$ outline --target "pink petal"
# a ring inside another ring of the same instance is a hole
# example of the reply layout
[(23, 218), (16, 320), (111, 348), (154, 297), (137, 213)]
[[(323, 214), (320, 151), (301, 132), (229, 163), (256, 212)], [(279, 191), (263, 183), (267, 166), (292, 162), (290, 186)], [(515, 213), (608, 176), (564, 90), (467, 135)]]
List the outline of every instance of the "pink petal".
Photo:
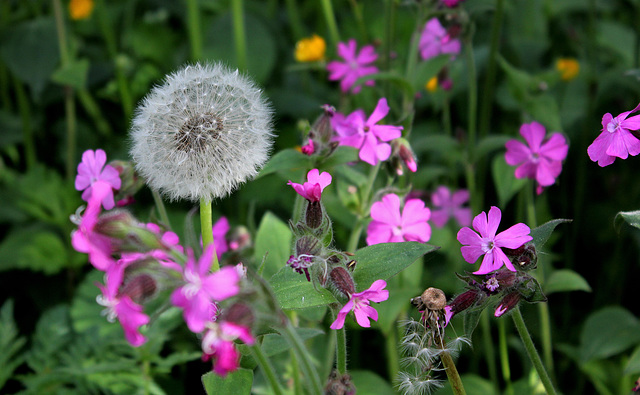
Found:
[(479, 234), (467, 227), (464, 227), (459, 230), (457, 234), (457, 239), (461, 244), (471, 246), (476, 246), (480, 247), (482, 244), (482, 239)]
[(206, 278), (203, 284), (203, 288), (213, 300), (220, 301), (236, 295), (239, 291), (239, 284), (240, 276), (237, 270), (232, 266), (225, 266), (218, 271), (206, 277)]
[(501, 212), (498, 207), (492, 206), (488, 214), (488, 223), (486, 229), (486, 233), (480, 233), (484, 237), (494, 238), (495, 235), (501, 220)]
[(514, 225), (495, 236), (494, 242), (496, 247), (504, 247), (508, 248), (513, 249), (517, 248), (523, 245), (527, 242), (532, 240), (532, 237), (528, 234), (530, 234), (530, 228), (526, 225), (522, 223), (519, 223)]
[(389, 111), (389, 107), (386, 98), (380, 98), (373, 112), (368, 119), (366, 123), (370, 127), (375, 124), (381, 120), (387, 115)]
[(484, 254), (484, 250), (479, 246), (475, 245), (470, 245), (472, 246), (465, 246), (461, 247), (461, 253), (466, 262), (471, 263), (473, 263), (472, 264), (476, 262), (478, 258)]
[(382, 200), (373, 204), (371, 210), (371, 216), (374, 220), (388, 224), (392, 226), (401, 226), (400, 207), (400, 200), (398, 196), (394, 194), (388, 194), (383, 196)]
[(544, 127), (539, 123), (534, 121), (529, 124), (523, 124), (520, 129), (520, 133), (525, 139), (533, 152), (539, 152), (540, 146), (546, 135), (546, 131)]
[(431, 228), (427, 222), (423, 222), (411, 225), (402, 227), (404, 238), (408, 241), (426, 242), (430, 239), (431, 233)]
[(378, 318), (378, 314), (376, 310), (372, 307), (368, 305), (365, 305), (357, 309), (354, 312), (357, 323), (362, 327), (366, 327), (366, 328), (370, 327), (370, 323), (369, 318), (373, 319), (376, 322)]
[(401, 226), (403, 229), (408, 225), (424, 222), (428, 221), (430, 217), (431, 213), (429, 209), (425, 207), (425, 203), (419, 199), (411, 199), (406, 201), (402, 214), (401, 222)]
[(512, 166), (518, 165), (529, 160), (531, 153), (531, 149), (521, 142), (517, 140), (513, 139), (508, 141), (505, 145), (506, 149), (505, 158), (506, 163)]
[(373, 220), (375, 221), (370, 222), (367, 229), (367, 235), (366, 242), (367, 240), (367, 245), (371, 245), (389, 242), (393, 234), (391, 226), (385, 223)]
[(540, 148), (540, 154), (552, 160), (561, 161), (565, 159), (567, 155), (568, 151), (568, 146), (565, 138), (562, 134), (558, 133), (554, 133)]

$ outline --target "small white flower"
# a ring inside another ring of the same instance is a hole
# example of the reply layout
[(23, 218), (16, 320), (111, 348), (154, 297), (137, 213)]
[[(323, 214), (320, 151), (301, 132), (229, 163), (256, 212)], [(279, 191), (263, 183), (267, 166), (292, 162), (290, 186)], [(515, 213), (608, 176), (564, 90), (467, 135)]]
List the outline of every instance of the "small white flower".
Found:
[(261, 90), (248, 78), (218, 63), (209, 65), (189, 65), (168, 76), (162, 85), (154, 87), (137, 110), (130, 133), (132, 142), (131, 153), (137, 169), (151, 187), (161, 192), (173, 200), (181, 198), (197, 201), (203, 199), (208, 201), (228, 195), (241, 183), (255, 176), (268, 157), (274, 135), (272, 131), (272, 111)]

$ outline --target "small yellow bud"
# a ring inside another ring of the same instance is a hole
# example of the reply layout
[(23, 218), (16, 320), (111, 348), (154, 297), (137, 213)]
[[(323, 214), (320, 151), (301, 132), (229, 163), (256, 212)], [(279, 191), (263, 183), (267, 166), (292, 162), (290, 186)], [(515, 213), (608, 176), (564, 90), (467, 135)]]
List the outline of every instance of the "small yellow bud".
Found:
[(577, 60), (573, 58), (559, 58), (556, 63), (556, 68), (561, 74), (561, 78), (566, 81), (572, 80), (577, 76), (579, 72), (580, 66)]
[(425, 87), (428, 92), (434, 92), (437, 90), (438, 86), (438, 79), (437, 77), (433, 77), (426, 83)]
[(94, 6), (94, 0), (71, 0), (69, 4), (69, 11), (71, 19), (76, 20), (84, 19), (88, 18), (91, 14), (93, 10)]
[(301, 62), (311, 62), (318, 61), (324, 59), (326, 48), (326, 44), (325, 40), (321, 37), (315, 34), (310, 37), (301, 39), (296, 44), (295, 53), (295, 57), (296, 61)]

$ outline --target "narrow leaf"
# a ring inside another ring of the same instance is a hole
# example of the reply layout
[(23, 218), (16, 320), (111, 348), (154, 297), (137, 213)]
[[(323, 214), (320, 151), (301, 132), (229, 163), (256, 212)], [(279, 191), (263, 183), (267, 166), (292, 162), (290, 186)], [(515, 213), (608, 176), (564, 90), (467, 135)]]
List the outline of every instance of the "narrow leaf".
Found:
[(533, 238), (533, 242), (538, 250), (546, 243), (556, 226), (562, 223), (568, 223), (573, 220), (567, 219), (554, 219), (536, 228), (531, 230), (531, 235)]
[(554, 292), (581, 291), (591, 292), (591, 288), (585, 279), (577, 273), (569, 269), (555, 270), (546, 282), (545, 285), (545, 292), (547, 295)]

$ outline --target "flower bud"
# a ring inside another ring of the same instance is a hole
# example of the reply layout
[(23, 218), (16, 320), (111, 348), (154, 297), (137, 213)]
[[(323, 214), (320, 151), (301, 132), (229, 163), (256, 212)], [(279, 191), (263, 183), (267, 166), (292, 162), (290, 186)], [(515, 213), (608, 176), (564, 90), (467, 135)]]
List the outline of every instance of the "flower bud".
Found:
[(234, 303), (234, 304), (223, 310), (219, 320), (229, 322), (248, 328), (251, 328), (255, 320), (255, 316), (252, 309), (244, 303)]
[[(417, 166), (415, 158), (415, 155), (412, 150), (409, 143), (406, 139), (402, 138), (398, 138), (392, 142), (393, 152), (393, 158), (396, 158), (397, 163), (401, 160), (408, 169), (412, 172), (417, 172)], [(402, 166), (398, 163), (397, 167), (397, 171), (398, 175), (402, 175), (403, 171)]]
[(449, 305), (451, 311), (454, 315), (463, 311), (471, 307), (484, 297), (481, 293), (475, 290), (469, 290), (457, 296)]
[(131, 213), (125, 210), (110, 210), (112, 211), (105, 212), (100, 216), (94, 230), (98, 233), (116, 239), (122, 239), (126, 238), (132, 228), (137, 227), (139, 224), (137, 220), (131, 215)]
[(141, 304), (148, 300), (155, 295), (157, 288), (157, 282), (150, 274), (138, 274), (127, 280), (120, 290), (120, 294), (129, 296), (134, 303)]
[(533, 243), (528, 243), (516, 249), (509, 249), (503, 248), (503, 251), (511, 261), (514, 267), (521, 269), (519, 270), (528, 271), (537, 268), (537, 251)]
[(305, 222), (308, 227), (312, 229), (316, 229), (320, 227), (322, 223), (323, 215), (323, 209), (321, 203), (318, 201), (308, 201), (307, 208), (305, 218)]
[(229, 248), (232, 250), (243, 250), (251, 245), (251, 235), (248, 230), (245, 226), (238, 226), (233, 229), (229, 238)]
[(352, 383), (350, 375), (346, 373), (341, 375), (340, 373), (335, 370), (334, 369), (328, 379), (327, 383), (324, 389), (324, 395), (356, 395), (356, 390), (355, 385)]
[(514, 308), (519, 302), (521, 298), (520, 294), (517, 292), (513, 292), (506, 295), (502, 300), (496, 309), (494, 315), (495, 317), (499, 317)]
[(331, 270), (329, 276), (332, 283), (339, 292), (348, 297), (351, 297), (355, 292), (355, 284), (351, 276), (350, 272), (341, 266), (337, 266)]
[(109, 163), (119, 174), (121, 181), (121, 186), (115, 197), (116, 205), (120, 207), (130, 204), (134, 201), (133, 196), (144, 184), (144, 181), (136, 173), (132, 164), (127, 161), (116, 160)]

